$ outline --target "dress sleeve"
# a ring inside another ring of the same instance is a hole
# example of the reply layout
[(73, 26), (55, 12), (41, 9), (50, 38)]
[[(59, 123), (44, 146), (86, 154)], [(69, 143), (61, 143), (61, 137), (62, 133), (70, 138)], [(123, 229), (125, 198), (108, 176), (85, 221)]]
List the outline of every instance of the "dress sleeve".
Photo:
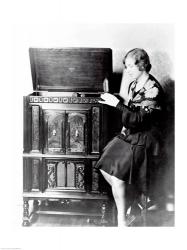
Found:
[(134, 129), (142, 127), (142, 126), (150, 124), (153, 119), (159, 111), (156, 109), (151, 108), (146, 106), (144, 107), (139, 106), (137, 107), (131, 108), (127, 106), (120, 102), (119, 102), (116, 107), (118, 110), (122, 111), (122, 124), (127, 128), (132, 128)]
[[(121, 102), (119, 102), (116, 107), (116, 108), (122, 112), (122, 124), (127, 128), (136, 129), (141, 129), (151, 125), (157, 121), (158, 121), (161, 113), (161, 109), (157, 107), (154, 107), (154, 105), (140, 106), (142, 105), (138, 106), (131, 105), (130, 107), (126, 105)], [(151, 103), (153, 103), (149, 101), (149, 105)]]

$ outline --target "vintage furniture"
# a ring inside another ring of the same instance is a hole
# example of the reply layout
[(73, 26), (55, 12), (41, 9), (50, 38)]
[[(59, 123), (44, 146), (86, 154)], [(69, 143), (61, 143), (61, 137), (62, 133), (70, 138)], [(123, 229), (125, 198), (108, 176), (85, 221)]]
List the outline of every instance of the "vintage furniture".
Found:
[[(23, 198), (24, 202), (23, 221), (24, 226), (30, 225), (32, 213), (70, 215), (77, 215), (84, 216), (90, 222), (92, 217), (98, 224), (115, 225), (115, 207), (104, 180), (98, 172), (94, 169), (94, 165), (98, 159), (102, 149), (110, 138), (110, 136), (107, 131), (107, 108), (103, 105), (99, 104), (100, 93), (108, 89), (108, 82), (110, 82), (112, 71), (112, 53), (111, 49), (101, 48), (29, 48), (34, 93), (24, 97), (24, 141), (23, 164)], [(29, 212), (29, 200), (34, 200), (34, 208), (33, 213)], [(86, 211), (80, 206), (86, 203)]]

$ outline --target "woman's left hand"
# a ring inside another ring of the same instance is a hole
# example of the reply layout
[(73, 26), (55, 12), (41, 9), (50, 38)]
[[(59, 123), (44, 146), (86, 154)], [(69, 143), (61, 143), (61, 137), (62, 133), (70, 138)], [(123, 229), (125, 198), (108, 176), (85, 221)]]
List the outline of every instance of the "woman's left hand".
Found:
[(102, 104), (106, 104), (111, 106), (116, 107), (119, 101), (119, 99), (113, 95), (109, 93), (103, 93), (105, 94), (101, 94), (101, 98), (104, 100), (97, 101)]

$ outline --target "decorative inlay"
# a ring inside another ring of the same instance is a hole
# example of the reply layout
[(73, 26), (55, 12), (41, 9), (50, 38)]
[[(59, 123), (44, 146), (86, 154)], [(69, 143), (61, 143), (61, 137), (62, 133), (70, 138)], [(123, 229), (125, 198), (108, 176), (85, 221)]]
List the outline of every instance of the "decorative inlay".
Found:
[(76, 113), (73, 112), (68, 114), (68, 136), (66, 137), (67, 143), (68, 149), (67, 147), (67, 152), (73, 153), (77, 152), (82, 153), (86, 151), (85, 144), (85, 138), (86, 130), (85, 132), (86, 126), (85, 127), (86, 119), (86, 114), (83, 114), (78, 112)]
[(98, 107), (93, 107), (92, 110), (92, 153), (99, 153), (99, 149), (100, 135), (100, 108)]
[(65, 148), (64, 133), (65, 113), (64, 111), (48, 110), (44, 110), (44, 118), (45, 138), (45, 148), (44, 148), (46, 152), (52, 152), (52, 153), (56, 152), (65, 153)]
[(40, 151), (39, 150), (39, 124), (40, 126), (39, 121), (39, 106), (32, 106), (32, 150)]
[(36, 97), (30, 96), (30, 103), (63, 103), (68, 104), (79, 103), (99, 103), (97, 102), (101, 99), (98, 97), (41, 97), (43, 96)]
[(85, 189), (84, 173), (84, 164), (80, 163), (77, 163), (76, 166), (76, 187), (80, 189)]
[(32, 189), (39, 189), (39, 163), (40, 163), (39, 159), (33, 159), (32, 170)]
[(47, 173), (48, 172), (47, 176), (48, 178), (47, 177), (48, 181), (48, 188), (55, 188), (57, 186), (56, 183), (56, 164), (54, 163), (48, 163), (47, 166), (47, 171), (48, 169)]
[(96, 163), (96, 161), (92, 161), (92, 191), (97, 192), (99, 191), (99, 174), (97, 169), (95, 168), (94, 167)]

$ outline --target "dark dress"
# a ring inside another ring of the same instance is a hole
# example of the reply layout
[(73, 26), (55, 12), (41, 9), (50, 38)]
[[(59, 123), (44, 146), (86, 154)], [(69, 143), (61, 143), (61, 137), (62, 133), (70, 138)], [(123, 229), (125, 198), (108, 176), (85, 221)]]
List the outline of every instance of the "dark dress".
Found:
[[(109, 174), (136, 186), (140, 192), (146, 193), (149, 184), (151, 173), (151, 169), (154, 168), (154, 159), (158, 158), (161, 151), (161, 138), (159, 128), (159, 122), (161, 118), (162, 111), (161, 104), (163, 92), (161, 86), (154, 77), (150, 75), (148, 79), (145, 83), (142, 89), (139, 90), (130, 100), (127, 106), (121, 102), (115, 107), (122, 112), (122, 122), (126, 130), (115, 137), (106, 145), (100, 158), (95, 167), (103, 170)], [(132, 84), (131, 84), (128, 91), (132, 93)]]

